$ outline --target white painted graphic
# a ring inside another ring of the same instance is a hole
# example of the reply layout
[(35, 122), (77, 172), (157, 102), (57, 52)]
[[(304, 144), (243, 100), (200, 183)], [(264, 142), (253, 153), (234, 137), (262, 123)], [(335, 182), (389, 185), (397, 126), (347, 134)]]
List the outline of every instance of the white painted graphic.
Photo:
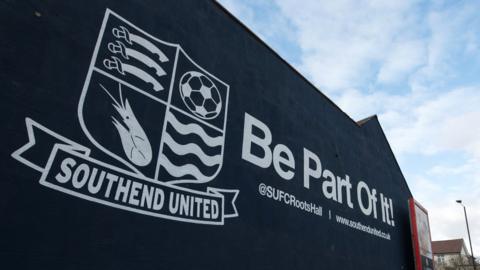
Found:
[(141, 166), (146, 166), (152, 161), (152, 151), (150, 143), (144, 131), (137, 120), (127, 99), (126, 98), (124, 103), (122, 96), (121, 84), (119, 84), (119, 93), (120, 103), (101, 85), (100, 86), (113, 101), (113, 106), (121, 117), (121, 122), (112, 116), (112, 122), (119, 134), (125, 154), (134, 165)]
[[(107, 9), (100, 31), (78, 106), (78, 118), (83, 132), (93, 146), (92, 148), (81, 145), (66, 138), (28, 118), (26, 120), (29, 142), (12, 154), (13, 158), (42, 173), (40, 184), (77, 197), (109, 206), (156, 217), (194, 223), (220, 225), (224, 224), (224, 219), (239, 216), (234, 203), (239, 191), (214, 188), (198, 185), (198, 189), (186, 188), (180, 184), (203, 184), (216, 178), (222, 167), (227, 117), (229, 86), (205, 70), (192, 60), (178, 44), (166, 42), (154, 37)], [(32, 157), (27, 153), (38, 144), (49, 144), (52, 151), (43, 157)], [(100, 151), (114, 159), (107, 162), (99, 160)], [(37, 142), (35, 134), (43, 133), (50, 140)]]
[[(359, 180), (354, 183), (348, 174), (342, 175), (337, 175), (331, 170), (323, 166), (320, 157), (315, 153), (307, 148), (303, 147), (303, 187), (307, 190), (314, 189), (314, 186), (320, 187), (320, 193), (325, 199), (333, 201), (339, 204), (344, 205), (350, 209), (354, 209), (358, 208), (363, 215), (370, 217), (374, 220), (380, 219), (385, 224), (395, 228), (393, 199), (389, 197), (385, 194), (370, 186), (365, 181)], [(294, 179), (295, 174), (295, 158), (293, 153), (287, 145), (279, 143), (274, 143), (274, 137), (268, 125), (248, 113), (245, 113), (243, 133), (242, 154), (242, 159), (260, 168), (267, 169), (273, 165), (274, 171), (284, 180), (290, 181)], [(270, 185), (270, 190), (264, 186), (260, 185), (259, 192), (263, 197), (266, 193), (268, 198), (283, 200), (283, 198), (288, 205), (290, 201), (283, 191), (277, 192), (277, 199)], [(346, 225), (351, 228), (373, 232), (375, 229), (367, 229), (357, 221), (338, 216), (336, 222)], [(390, 240), (389, 233), (379, 234), (381, 238)], [(331, 219), (331, 212), (329, 212), (329, 219)], [(255, 147), (256, 151), (252, 151)], [(254, 129), (258, 131), (253, 132)]]
[(195, 71), (191, 71), (184, 74), (180, 80), (180, 91), (184, 102), (188, 109), (197, 116), (204, 119), (212, 119), (218, 116), (221, 111), (222, 105), (221, 98), (217, 88), (213, 82), (205, 75)]
[(113, 28), (112, 31), (113, 34), (116, 38), (125, 40), (128, 44), (133, 45), (131, 44), (135, 43), (143, 47), (151, 52), (156, 54), (161, 62), (165, 62), (169, 60), (168, 59), (164, 53), (157, 47), (151, 42), (149, 40), (137, 35), (133, 34), (131, 34), (127, 28), (123, 26), (119, 26), (118, 28)]

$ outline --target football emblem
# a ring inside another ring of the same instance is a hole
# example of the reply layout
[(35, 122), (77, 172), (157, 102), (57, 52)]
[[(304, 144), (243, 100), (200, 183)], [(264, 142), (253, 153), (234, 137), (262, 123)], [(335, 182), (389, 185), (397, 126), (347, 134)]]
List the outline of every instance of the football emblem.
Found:
[(218, 90), (214, 83), (205, 75), (196, 71), (188, 71), (181, 77), (179, 86), (182, 99), (188, 109), (196, 116), (203, 119), (212, 119), (218, 116), (222, 107), (222, 101)]
[(25, 119), (29, 141), (11, 154), (14, 159), (41, 173), (40, 184), (71, 196), (139, 214), (175, 221), (197, 224), (224, 225), (225, 219), (239, 216), (235, 204), (239, 190), (203, 185), (217, 178), (223, 164), (229, 90), (229, 85), (212, 75), (189, 57), (179, 44), (164, 41), (149, 34), (107, 8), (101, 25), (76, 112), (84, 136), (81, 144), (62, 136), (29, 118)]

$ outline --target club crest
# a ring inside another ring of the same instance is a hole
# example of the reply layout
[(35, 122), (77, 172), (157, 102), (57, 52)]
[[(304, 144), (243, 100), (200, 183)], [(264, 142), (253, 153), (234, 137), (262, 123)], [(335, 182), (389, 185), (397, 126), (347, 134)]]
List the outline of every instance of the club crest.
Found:
[[(200, 186), (194, 190), (178, 186), (182, 184), (204, 184), (215, 179), (222, 168), (228, 107), (229, 86), (196, 63), (178, 44), (166, 42), (151, 35), (107, 9), (101, 27), (78, 105), (78, 118), (83, 132), (94, 147), (80, 146), (85, 151), (76, 151), (69, 140), (30, 119), (26, 119), (30, 142), (11, 155), (25, 164), (42, 172), (41, 184), (79, 197), (135, 212), (188, 222), (211, 224), (223, 224), (223, 218), (238, 216), (234, 203), (239, 190), (229, 190)], [(46, 165), (26, 158), (26, 152), (35, 145), (34, 130), (46, 133), (57, 140)], [(211, 212), (205, 216), (194, 216), (191, 210), (197, 196), (202, 197), (203, 206)], [(111, 190), (102, 197), (97, 194), (101, 192), (106, 179), (116, 179), (116, 192)], [(113, 158), (115, 164), (107, 164), (95, 158), (95, 153), (101, 153)], [(99, 186), (96, 194), (88, 188), (95, 180)], [(79, 171), (78, 159), (82, 159), (89, 166)], [(132, 192), (139, 192), (135, 199), (129, 200), (131, 196)], [(128, 185), (124, 193), (117, 193)], [(132, 191), (134, 185), (141, 188)], [(177, 203), (177, 209), (171, 207)]]

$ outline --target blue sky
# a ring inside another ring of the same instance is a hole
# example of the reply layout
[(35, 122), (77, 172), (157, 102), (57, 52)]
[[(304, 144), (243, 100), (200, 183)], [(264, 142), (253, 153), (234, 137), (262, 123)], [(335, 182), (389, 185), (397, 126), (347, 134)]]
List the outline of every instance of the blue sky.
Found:
[(462, 208), (454, 201), (461, 198), (467, 206), (474, 250), (480, 256), (480, 12), (480, 1), (426, 1), (408, 0), (396, 1), (374, 0), (342, 0), (330, 1), (308, 0), (276, 0), (268, 1), (246, 0), (221, 0), (222, 4), (277, 52), (297, 69), (355, 120), (377, 114), (414, 196), (429, 210), (433, 240), (463, 238), (468, 242)]

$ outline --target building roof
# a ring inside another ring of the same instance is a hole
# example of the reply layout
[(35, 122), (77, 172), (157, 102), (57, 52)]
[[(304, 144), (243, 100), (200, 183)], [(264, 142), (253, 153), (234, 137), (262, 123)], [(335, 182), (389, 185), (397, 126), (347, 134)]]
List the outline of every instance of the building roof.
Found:
[(457, 253), (461, 253), (463, 247), (467, 253), (463, 239), (450, 239), (452, 240), (432, 241), (432, 246), (433, 254), (438, 254)]

